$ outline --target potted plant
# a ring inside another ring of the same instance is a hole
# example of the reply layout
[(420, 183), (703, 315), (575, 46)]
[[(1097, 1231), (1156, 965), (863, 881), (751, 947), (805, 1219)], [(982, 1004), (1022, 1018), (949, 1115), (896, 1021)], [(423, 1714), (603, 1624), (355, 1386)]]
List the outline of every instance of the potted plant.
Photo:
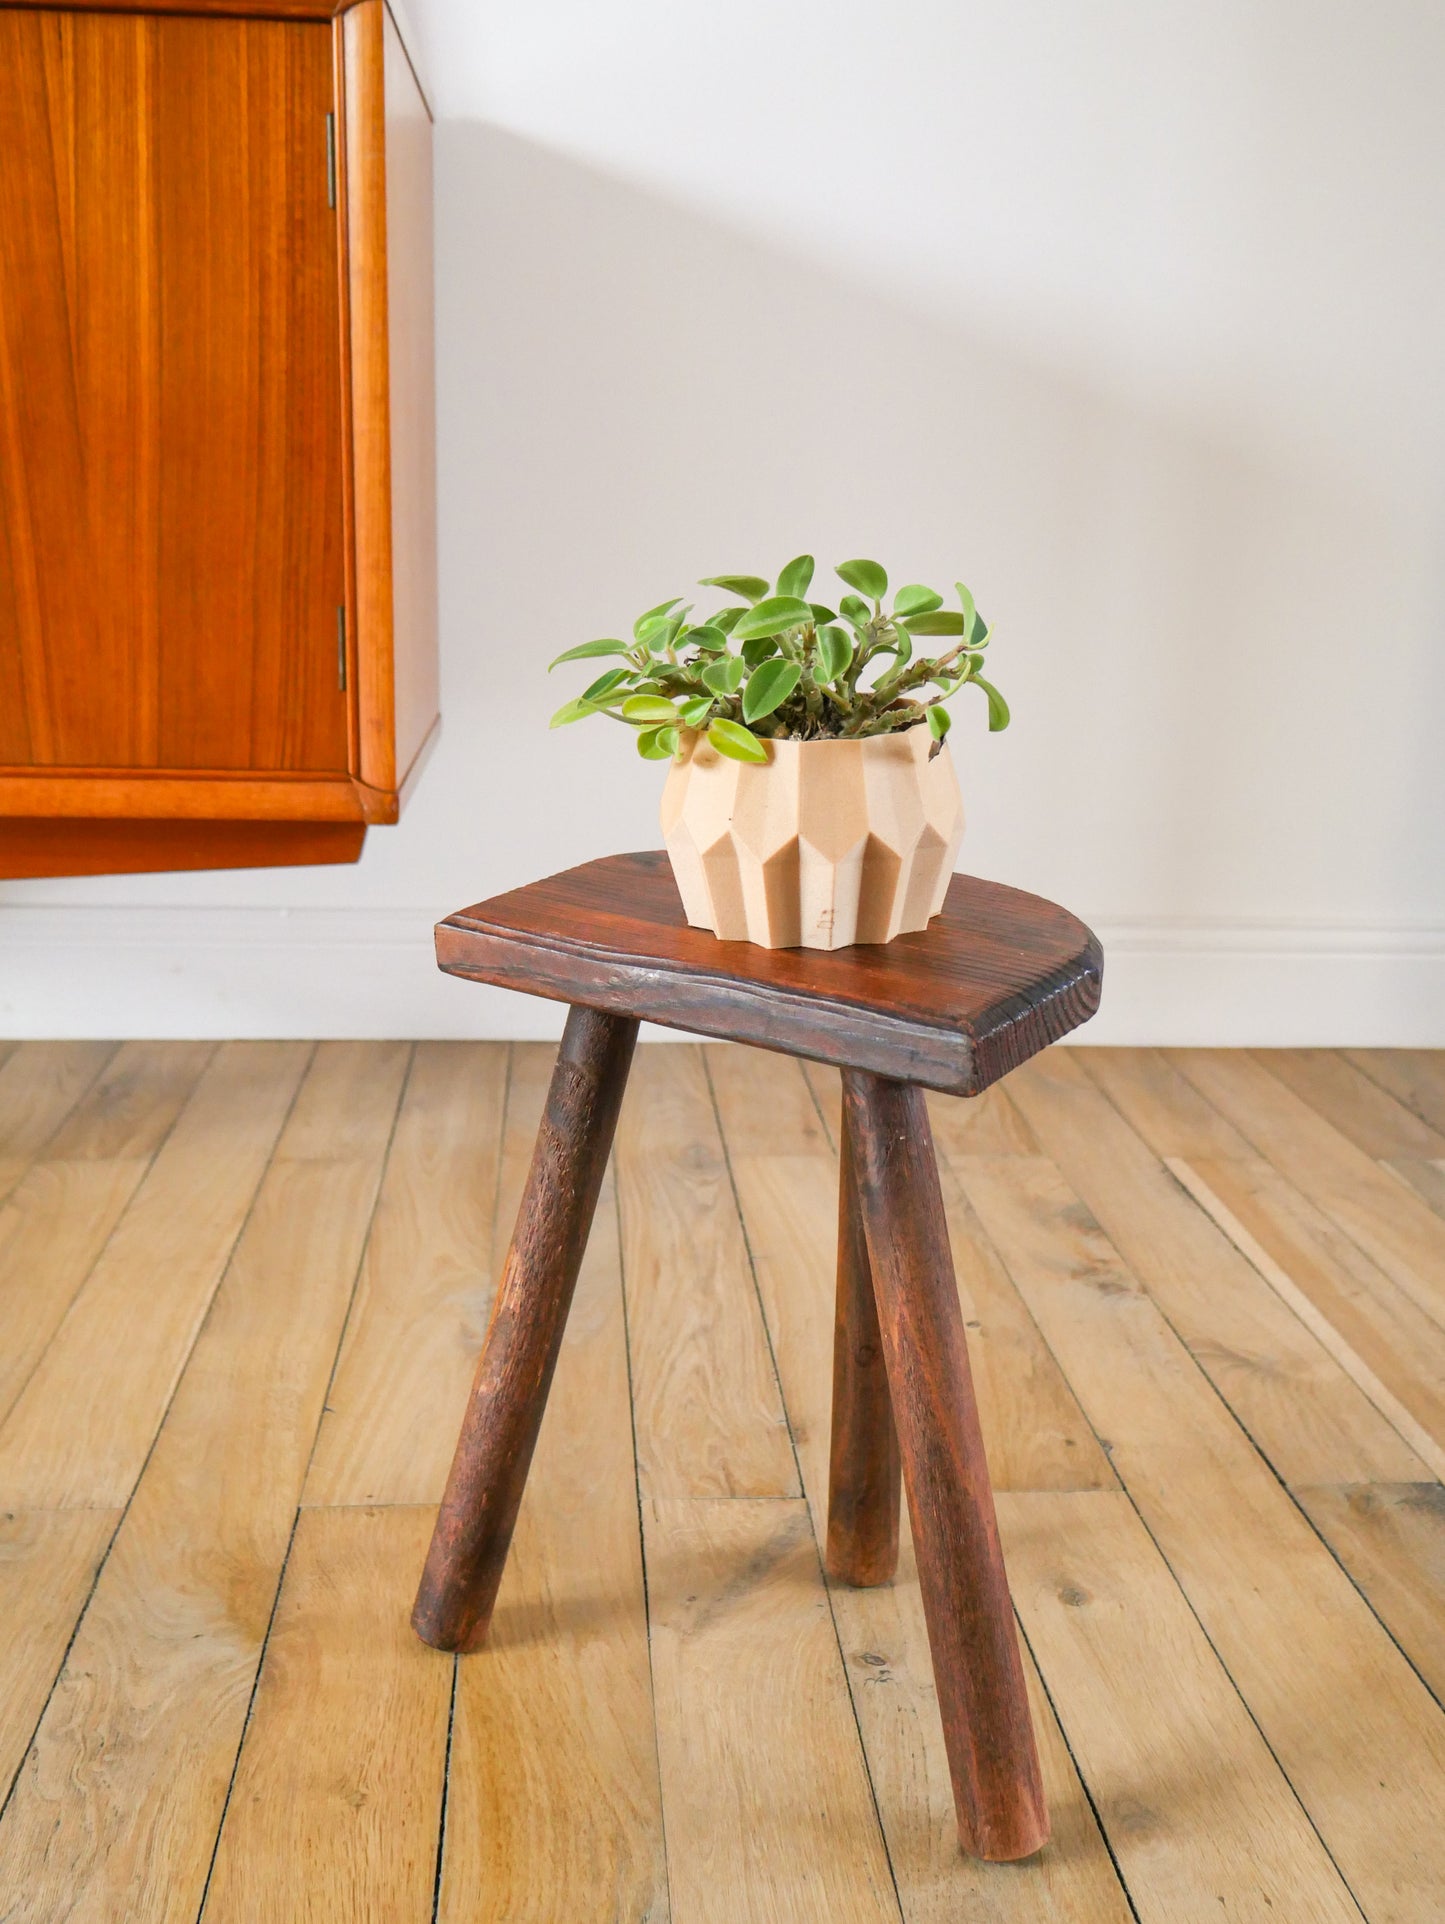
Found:
[[(991, 730), (1005, 728), (1010, 715), (1001, 694), (980, 674), (990, 634), (967, 587), (957, 583), (958, 610), (921, 583), (900, 587), (887, 610), (888, 576), (877, 562), (856, 558), (835, 570), (847, 589), (836, 610), (807, 599), (815, 570), (812, 556), (799, 556), (771, 584), (758, 576), (723, 575), (702, 582), (730, 598), (726, 606), (698, 619), (677, 597), (638, 616), (631, 641), (605, 637), (567, 650), (551, 664), (610, 657), (615, 662), (552, 718), (553, 728), (598, 713), (633, 729), (641, 756), (673, 762), (662, 799), (662, 830), (688, 921), (728, 938), (774, 947), (832, 948), (883, 941), (925, 926), (942, 905), (963, 828), (962, 803), (946, 740), (951, 716), (944, 704), (965, 685), (976, 684), (987, 697)], [(950, 643), (940, 654), (915, 656), (914, 641), (937, 636)]]

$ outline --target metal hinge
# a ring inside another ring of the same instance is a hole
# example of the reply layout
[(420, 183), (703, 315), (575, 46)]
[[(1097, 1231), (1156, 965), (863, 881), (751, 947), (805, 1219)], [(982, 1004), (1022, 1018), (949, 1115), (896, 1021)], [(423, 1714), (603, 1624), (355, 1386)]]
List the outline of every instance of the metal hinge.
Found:
[(345, 692), (347, 688), (347, 656), (346, 613), (344, 605), (337, 605), (337, 662), (339, 691)]
[(336, 157), (335, 114), (329, 111), (325, 116), (326, 130), (327, 181), (328, 207), (335, 209), (337, 202), (337, 178)]

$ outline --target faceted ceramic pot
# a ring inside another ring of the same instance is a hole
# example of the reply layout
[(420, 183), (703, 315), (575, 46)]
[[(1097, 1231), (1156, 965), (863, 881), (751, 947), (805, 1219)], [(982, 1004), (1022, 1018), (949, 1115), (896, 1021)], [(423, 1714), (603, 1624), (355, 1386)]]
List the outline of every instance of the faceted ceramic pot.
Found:
[(744, 940), (766, 947), (840, 948), (856, 943), (880, 943), (924, 926), (941, 908), (964, 827), (959, 785), (946, 747), (930, 760), (931, 732), (920, 727), (859, 740), (770, 740), (768, 763), (742, 763), (722, 756), (700, 736), (684, 737), (683, 758), (672, 765), (661, 803), (662, 832), (688, 921), (728, 940)]

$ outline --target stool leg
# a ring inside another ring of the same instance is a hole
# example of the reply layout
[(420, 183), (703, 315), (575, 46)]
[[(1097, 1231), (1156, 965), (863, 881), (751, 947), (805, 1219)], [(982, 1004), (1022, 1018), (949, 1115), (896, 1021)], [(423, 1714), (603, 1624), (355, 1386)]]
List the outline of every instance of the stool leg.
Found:
[(898, 1554), (901, 1469), (898, 1444), (858, 1193), (851, 1124), (844, 1108), (840, 1146), (839, 1221), (830, 1468), (826, 1566), (831, 1578), (859, 1587), (884, 1584), (894, 1575)]
[(576, 1006), (570, 1009), (527, 1182), (413, 1611), (412, 1626), (422, 1640), (440, 1649), (472, 1651), (484, 1642), (513, 1531), (612, 1139), (638, 1030), (635, 1020)]
[(857, 1071), (844, 1071), (843, 1084), (887, 1371), (893, 1397), (923, 1601), (961, 1840), (966, 1851), (989, 1860), (1012, 1860), (1035, 1853), (1048, 1838), (1048, 1821), (1023, 1672), (976, 1407), (925, 1100), (919, 1088)]

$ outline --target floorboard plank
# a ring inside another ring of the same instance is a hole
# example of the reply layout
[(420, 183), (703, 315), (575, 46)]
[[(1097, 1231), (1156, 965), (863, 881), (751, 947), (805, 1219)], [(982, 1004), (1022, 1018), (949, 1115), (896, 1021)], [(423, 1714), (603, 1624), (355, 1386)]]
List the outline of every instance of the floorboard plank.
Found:
[(0, 1513), (0, 1807), (4, 1803), (35, 1730), (119, 1518), (118, 1510), (90, 1510)]
[(431, 1508), (354, 1508), (301, 1511), (215, 1859), (202, 1924), (431, 1924), (452, 1682), (452, 1663), (421, 1644), (409, 1628), (410, 1591), (434, 1521)]
[(1396, 1924), (1432, 1924), (1445, 1884), (1445, 1840), (1435, 1815), (1445, 1804), (1445, 1715), (1232, 1417), (1192, 1358), (1052, 1164), (1041, 1160), (965, 1158), (956, 1163), (964, 1186), (1068, 1376), (1139, 1512), (1366, 1916)]
[[(135, 1917), (163, 1924), (196, 1916), (396, 1109), (410, 1048), (387, 1042), (319, 1045), (87, 1610), (0, 1825), (0, 1886), (8, 1924)], [(249, 1069), (239, 1085), (212, 1083), (210, 1097), (231, 1096), (231, 1140), (244, 1142), (258, 1115), (286, 1113), (299, 1063), (293, 1051), (249, 1046)], [(219, 1115), (190, 1147), (231, 1166)], [(161, 1220), (153, 1263), (171, 1259), (173, 1227)], [(131, 1319), (144, 1326), (139, 1249)], [(204, 1185), (205, 1167), (192, 1167), (191, 1179)]]
[(84, 1041), (39, 1041), (18, 1044), (0, 1065), (0, 1202), (11, 1193), (34, 1159), (102, 1071), (116, 1050), (115, 1043)]
[[(1054, 1835), (1046, 1850), (1028, 1865), (990, 1866), (961, 1856), (922, 1610), (905, 1515), (898, 1573), (892, 1584), (865, 1591), (830, 1585), (834, 1617), (903, 1911), (910, 1924), (940, 1924), (961, 1914), (1011, 1924), (1124, 1919), (1129, 1911), (1045, 1694), (1031, 1673), (1030, 1687)], [(838, 1166), (797, 1064), (718, 1044), (706, 1052), (818, 1542), (826, 1531)], [(1118, 1486), (1107, 1460), (1006, 1275), (967, 1211), (969, 1234), (960, 1234), (964, 1200), (943, 1167), (978, 1379), (986, 1445), (995, 1474), (1031, 1475), (1069, 1487)]]
[(1445, 1705), (1445, 1489), (1437, 1482), (1413, 1484), (1307, 1488), (1293, 1493), (1440, 1702)]
[(212, 1045), (187, 1043), (126, 1044), (39, 1154), (0, 1210), (0, 1299), (4, 1316), (4, 1341), (0, 1348), (0, 1419), (9, 1412), (131, 1200), (212, 1053)]
[(1306, 1104), (1369, 1157), (1382, 1160), (1398, 1157), (1438, 1158), (1445, 1155), (1445, 1134), (1434, 1128), (1337, 1049), (1257, 1049), (1250, 1052), (1252, 1059), (1289, 1088)]
[(0, 1429), (0, 1504), (10, 1507), (122, 1506), (131, 1494), (174, 1388), (232, 1251), (310, 1055), (309, 1044), (227, 1043), (216, 1053), (117, 1227)]
[(796, 1468), (700, 1050), (695, 1045), (655, 1044), (638, 1049), (619, 1123), (615, 1148), (639, 1470), (644, 1496), (795, 1496), (799, 1491)]
[(1289, 1300), (1292, 1291), (1298, 1313), (1437, 1477), (1445, 1477), (1445, 1333), (1346, 1236), (1261, 1158), (1244, 1161), (1190, 1163), (1173, 1158), (1168, 1165), (1247, 1258)]
[(1380, 1086), (1409, 1108), (1441, 1136), (1445, 1136), (1445, 1050), (1372, 1049), (1368, 1050), (1346, 1049), (1342, 1054)]
[(1445, 1326), (1445, 1226), (1427, 1206), (1256, 1060), (1237, 1052), (1184, 1050), (1168, 1052), (1168, 1057), (1209, 1101), (1293, 1184), (1331, 1218), (1435, 1320)]
[(1315, 1924), (1359, 1924), (1359, 1911), (1133, 1507), (1123, 1493), (1008, 1494), (1000, 1501), (1000, 1522), (1022, 1619), (1143, 1924), (1214, 1917), (1271, 1924), (1290, 1918)]
[(1292, 1485), (1417, 1480), (1428, 1472), (1383, 1416), (1163, 1166), (1163, 1155), (1228, 1154), (1242, 1139), (1207, 1124), (1208, 1107), (1197, 1099), (1175, 1115), (1168, 1101), (1124, 1103), (1130, 1092), (1148, 1085), (1123, 1079), (1119, 1059), (1131, 1052), (1050, 1050), (1010, 1078), (1017, 1101), (1050, 1156), (1281, 1477)]
[[(442, 1924), (547, 1924), (564, 1917), (572, 1924), (662, 1924), (667, 1916), (667, 1882), (655, 1740), (615, 1194), (611, 1176), (604, 1183), (486, 1650), (459, 1661), (439, 1917)], [(542, 1106), (549, 1063), (535, 1054), (520, 1061), (508, 1122), (509, 1164), (524, 1163)]]
[[(795, 1062), (756, 1051), (711, 1044), (706, 1054), (791, 1425), (816, 1523), (825, 1530), (837, 1227), (837, 1157), (818, 1127)], [(940, 1171), (991, 1476), (996, 1488), (1114, 1488), (1116, 1479), (1060, 1371), (944, 1160)]]
[(725, 1500), (649, 1499), (643, 1504), (659, 1755), (674, 1924), (872, 1924), (900, 1917), (846, 1686), (806, 1505), (801, 1499)]
[(555, 1054), (543, 1044), (0, 1045), (0, 1179), (16, 1141), (21, 1165), (0, 1219), (0, 1392), (33, 1373), (0, 1429), (0, 1800), (0, 1915), (13, 1924), (186, 1920), (332, 1918), (423, 1924), (437, 1899), (440, 1924), (891, 1918), (906, 1924), (1175, 1924), (1209, 1917), (1361, 1924), (1344, 1879), (1372, 1924), (1438, 1924), (1445, 1866), (1445, 1487), (1427, 1473), (1445, 1416), (1445, 1337), (1398, 1274), (1343, 1218), (1354, 1207), (1382, 1235), (1388, 1197), (1423, 1249), (1445, 1086), (1445, 1055), (1367, 1051), (1242, 1055), (1053, 1049), (978, 1102), (931, 1101), (944, 1192), (1055, 1834), (1028, 1864), (984, 1866), (960, 1854), (906, 1516), (896, 1580), (871, 1591), (827, 1585), (816, 1549), (826, 1509), (836, 1216), (837, 1072), (727, 1045), (649, 1045), (639, 1053), (487, 1649), (457, 1664), (414, 1640), (407, 1614)]
[(950, 1154), (1035, 1155), (1041, 1152), (1034, 1133), (1009, 1097), (1006, 1086), (999, 1083), (973, 1099), (932, 1093), (927, 1097), (931, 1126), (938, 1151)]
[(1406, 1184), (1438, 1217), (1445, 1218), (1445, 1159), (1427, 1160), (1401, 1157), (1382, 1162), (1381, 1166), (1389, 1173)]
[(863, 1743), (907, 1924), (1062, 1924), (1123, 1924), (1132, 1914), (1081, 1780), (1027, 1647), (1024, 1664), (1052, 1831), (1050, 1841), (1036, 1857), (1018, 1864), (988, 1864), (964, 1855), (960, 1847), (911, 1540), (905, 1517), (897, 1576), (891, 1584), (862, 1590), (833, 1584), (830, 1593)]
[(435, 1042), (418, 1044), (355, 1297), (304, 1495), (306, 1504), (439, 1503), (462, 1417), (492, 1296), (492, 1248), (507, 1075), (507, 1046), (495, 1043)]

